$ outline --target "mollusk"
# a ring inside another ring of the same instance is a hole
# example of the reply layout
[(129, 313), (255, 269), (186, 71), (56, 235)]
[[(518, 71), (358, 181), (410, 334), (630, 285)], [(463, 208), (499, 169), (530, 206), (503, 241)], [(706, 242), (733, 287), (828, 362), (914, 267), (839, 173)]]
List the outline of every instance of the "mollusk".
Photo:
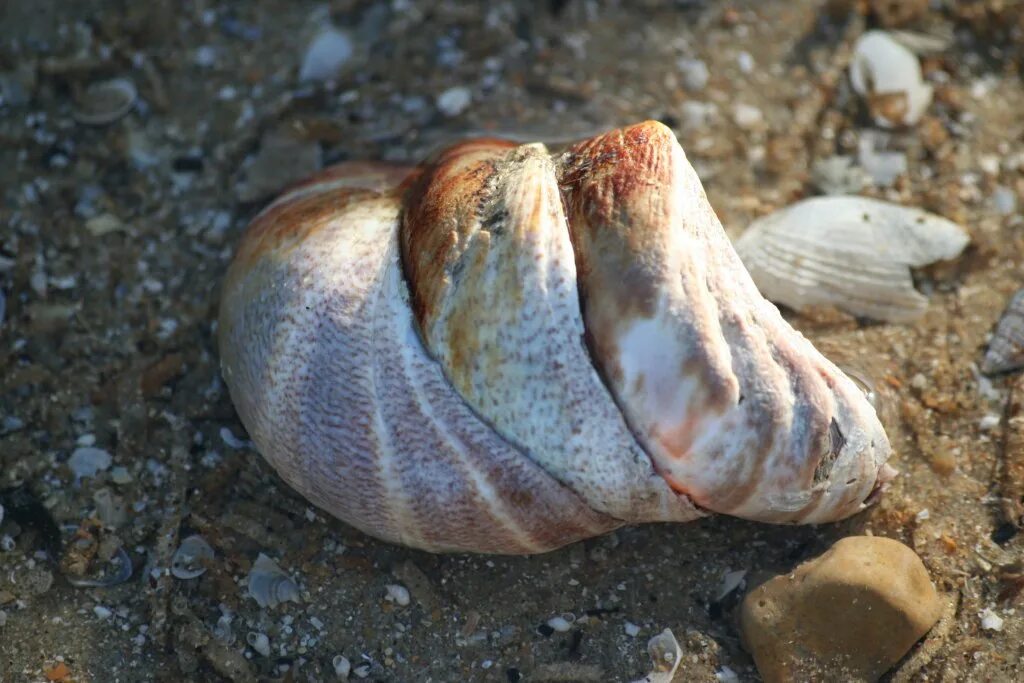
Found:
[(646, 122), (579, 142), (554, 155), (543, 145), (477, 138), (452, 145), (417, 168), (344, 162), (289, 190), (253, 219), (225, 279), (218, 329), (223, 374), (237, 410), (257, 447), (287, 482), (315, 504), (372, 536), (434, 551), (528, 553), (545, 551), (631, 523), (692, 520), (712, 512), (777, 523), (814, 523), (840, 519), (857, 512), (894, 472), (884, 464), (891, 449), (874, 410), (857, 386), (784, 321), (775, 307), (762, 298), (730, 244), (672, 131), (657, 122)]

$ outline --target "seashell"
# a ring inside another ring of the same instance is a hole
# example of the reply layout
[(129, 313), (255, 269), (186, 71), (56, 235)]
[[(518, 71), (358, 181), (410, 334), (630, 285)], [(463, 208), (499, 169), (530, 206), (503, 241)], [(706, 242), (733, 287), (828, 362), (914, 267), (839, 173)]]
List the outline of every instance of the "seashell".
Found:
[(682, 660), (682, 649), (672, 631), (667, 628), (649, 640), (647, 648), (653, 663), (653, 668), (651, 672), (633, 683), (671, 683), (673, 680)]
[(180, 579), (187, 580), (199, 577), (206, 572), (208, 566), (215, 556), (213, 548), (200, 535), (191, 535), (183, 540), (172, 557), (170, 571), (173, 576)]
[(252, 567), (248, 576), (248, 591), (250, 596), (254, 598), (260, 607), (275, 607), (284, 602), (300, 602), (300, 593), (297, 585), (280, 567), (276, 562), (261, 552)]
[(981, 372), (988, 375), (1012, 371), (1024, 367), (1024, 289), (1020, 289), (1011, 298), (996, 327), (981, 365)]
[(852, 88), (860, 95), (865, 97), (876, 125), (887, 128), (913, 125), (918, 122), (931, 102), (933, 93), (932, 87), (923, 81), (919, 60), (914, 54), (884, 31), (872, 30), (860, 35), (853, 48), (853, 54), (849, 68)]
[(909, 268), (956, 258), (970, 241), (966, 232), (954, 223), (934, 214), (877, 200), (852, 196), (832, 196), (807, 199), (754, 221), (736, 243), (736, 249), (759, 289), (769, 299), (798, 310), (812, 305), (833, 305), (852, 314), (892, 322), (904, 322), (916, 319), (926, 311), (927, 298), (915, 290)]
[(672, 131), (657, 122), (647, 122), (571, 144), (555, 156), (543, 145), (492, 139), (467, 140), (445, 149), (418, 168), (355, 162), (334, 166), (288, 192), (259, 213), (246, 233), (224, 282), (218, 328), (222, 372), (241, 419), (258, 449), (289, 484), (318, 506), (373, 536), (429, 550), (527, 554), (545, 551), (631, 523), (692, 520), (714, 512), (776, 523), (820, 523), (859, 512), (873, 491), (892, 476), (889, 443), (873, 408), (852, 380), (825, 358), (760, 295), (726, 236)]
[(257, 653), (264, 657), (268, 657), (271, 651), (269, 639), (266, 634), (258, 632), (247, 632), (246, 643)]
[(72, 113), (75, 120), (82, 124), (97, 126), (107, 125), (121, 119), (134, 108), (138, 96), (136, 88), (132, 81), (126, 78), (115, 78), (90, 84), (78, 98)]

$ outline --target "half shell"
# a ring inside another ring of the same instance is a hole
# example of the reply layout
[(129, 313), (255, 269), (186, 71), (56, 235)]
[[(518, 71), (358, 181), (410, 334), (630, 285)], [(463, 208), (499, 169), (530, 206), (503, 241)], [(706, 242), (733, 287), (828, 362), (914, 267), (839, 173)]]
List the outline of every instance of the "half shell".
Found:
[(966, 232), (951, 221), (921, 210), (856, 196), (833, 196), (807, 199), (756, 220), (736, 242), (736, 249), (762, 294), (769, 299), (798, 310), (815, 305), (831, 305), (855, 315), (893, 322), (906, 322), (918, 318), (927, 309), (927, 299), (914, 288), (910, 269), (957, 257), (970, 241)]

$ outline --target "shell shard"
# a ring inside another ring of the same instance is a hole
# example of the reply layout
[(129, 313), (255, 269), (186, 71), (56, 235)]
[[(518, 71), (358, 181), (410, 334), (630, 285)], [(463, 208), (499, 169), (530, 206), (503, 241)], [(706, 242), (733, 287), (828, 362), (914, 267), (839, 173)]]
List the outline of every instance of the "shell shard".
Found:
[(201, 536), (191, 535), (183, 540), (171, 558), (170, 573), (177, 578), (185, 580), (196, 578), (205, 573), (209, 564), (214, 558), (214, 550)]
[(297, 585), (280, 567), (275, 561), (261, 552), (253, 564), (248, 576), (248, 593), (257, 602), (260, 607), (275, 607), (284, 602), (300, 602), (300, 593)]
[(648, 122), (578, 143), (556, 157), (541, 145), (482, 138), (458, 143), (414, 169), (368, 164), (340, 164), (288, 192), (255, 218), (224, 281), (219, 329), (223, 373), (240, 416), (257, 447), (290, 485), (330, 513), (379, 538), (435, 551), (531, 553), (549, 550), (629, 523), (690, 520), (712, 511), (775, 522), (820, 522), (854, 514), (882, 482), (890, 447), (874, 410), (857, 386), (794, 331), (760, 295), (735, 254), (678, 143), (662, 124)]
[(988, 375), (1012, 371), (1024, 367), (1024, 288), (1017, 291), (1010, 300), (994, 330), (993, 335), (981, 364), (981, 371)]
[(860, 95), (866, 98), (876, 124), (885, 128), (914, 125), (919, 121), (932, 100), (933, 88), (923, 81), (920, 63), (916, 55), (884, 31), (873, 30), (865, 32), (855, 43), (849, 70), (852, 88)]
[(766, 298), (798, 310), (811, 305), (832, 305), (853, 314), (890, 322), (907, 322), (920, 317), (927, 308), (927, 299), (914, 288), (910, 269), (957, 257), (970, 241), (966, 231), (950, 221), (921, 210), (856, 196), (832, 196), (804, 200), (755, 221), (736, 243), (736, 249), (759, 290)]

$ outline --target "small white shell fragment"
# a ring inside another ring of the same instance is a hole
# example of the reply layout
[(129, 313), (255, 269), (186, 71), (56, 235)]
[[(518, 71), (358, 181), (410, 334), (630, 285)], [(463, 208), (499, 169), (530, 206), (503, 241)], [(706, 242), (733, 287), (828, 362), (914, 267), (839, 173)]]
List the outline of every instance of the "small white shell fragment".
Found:
[(137, 91), (132, 81), (126, 78), (116, 78), (94, 83), (87, 87), (78, 99), (72, 114), (75, 120), (86, 125), (100, 126), (112, 123), (127, 115), (134, 107), (137, 99)]
[(408, 606), (410, 603), (410, 595), (408, 589), (401, 585), (397, 584), (388, 584), (386, 587), (386, 599), (400, 606)]
[(108, 608), (101, 605), (96, 605), (93, 609), (94, 614), (101, 619), (109, 619), (112, 615), (112, 611)]
[(857, 196), (834, 196), (807, 199), (756, 220), (734, 245), (762, 295), (771, 300), (798, 310), (814, 305), (832, 305), (853, 314), (890, 322), (910, 322), (925, 312), (928, 299), (914, 289), (910, 269), (957, 257), (970, 242), (967, 233), (952, 221), (921, 210)]
[(876, 124), (887, 128), (913, 125), (918, 122), (932, 100), (933, 90), (931, 86), (923, 82), (919, 60), (912, 52), (895, 40), (885, 31), (872, 30), (865, 33), (855, 43), (850, 68), (850, 78), (853, 89), (864, 98), (893, 95), (902, 99), (898, 106), (873, 108), (872, 114)]
[(858, 145), (858, 162), (877, 187), (890, 187), (899, 176), (905, 174), (908, 168), (907, 157), (905, 153), (896, 151), (879, 151), (875, 146), (877, 141), (874, 137), (865, 133), (861, 135)]
[(344, 680), (348, 679), (352, 669), (350, 661), (348, 658), (342, 655), (336, 655), (332, 661), (332, 665), (336, 674), (340, 679)]
[(854, 194), (860, 192), (870, 181), (870, 177), (865, 170), (855, 163), (853, 158), (848, 156), (832, 156), (827, 158), (815, 161), (811, 170), (811, 180), (818, 189), (825, 194), (832, 195)]
[(981, 625), (982, 629), (992, 631), (1002, 631), (1004, 624), (1004, 619), (997, 614), (990, 608), (986, 608), (978, 614), (981, 621)]
[(570, 630), (575, 619), (574, 615), (567, 613), (566, 614), (554, 616), (547, 620), (547, 625), (555, 631), (558, 632), (567, 632)]
[(683, 654), (680, 646), (671, 630), (666, 628), (664, 631), (650, 639), (648, 643), (648, 652), (653, 662), (653, 670), (646, 676), (633, 683), (671, 683), (680, 664)]
[(635, 637), (639, 634), (640, 630), (639, 626), (631, 622), (624, 622), (624, 631), (626, 635), (631, 637)]
[(988, 375), (1011, 371), (1024, 367), (1024, 289), (1021, 289), (1011, 298), (996, 327), (981, 365), (981, 371)]
[(459, 115), (468, 108), (472, 100), (472, 95), (468, 88), (462, 86), (458, 86), (447, 89), (438, 95), (436, 102), (438, 109), (447, 116), (452, 117)]
[(74, 450), (67, 463), (75, 477), (80, 478), (95, 477), (99, 472), (107, 470), (112, 462), (112, 457), (107, 451), (94, 447), (79, 447)]
[(266, 634), (257, 632), (249, 632), (247, 635), (246, 640), (249, 646), (256, 652), (262, 656), (266, 657), (270, 655), (270, 645), (268, 636)]
[(739, 587), (743, 582), (747, 574), (747, 570), (728, 571), (723, 575), (722, 584), (717, 595), (716, 599), (721, 600)]
[(276, 562), (261, 552), (248, 574), (248, 591), (250, 596), (254, 598), (260, 607), (275, 607), (279, 604), (289, 601), (298, 603), (300, 599), (299, 588), (292, 579), (284, 572)]
[(309, 46), (304, 56), (299, 72), (299, 80), (304, 81), (328, 81), (337, 77), (341, 68), (352, 56), (354, 51), (352, 41), (346, 33), (335, 28), (331, 27), (322, 31), (317, 35)]
[(234, 434), (228, 427), (222, 427), (219, 432), (219, 434), (223, 442), (229, 447), (236, 450), (244, 449), (248, 447), (248, 442), (237, 437)]
[(208, 563), (214, 558), (214, 550), (200, 535), (191, 535), (183, 540), (172, 557), (170, 571), (172, 575), (179, 579), (186, 580), (196, 578), (206, 572)]
[(737, 673), (728, 666), (723, 666), (720, 671), (716, 671), (715, 676), (717, 683), (739, 683), (740, 679)]

